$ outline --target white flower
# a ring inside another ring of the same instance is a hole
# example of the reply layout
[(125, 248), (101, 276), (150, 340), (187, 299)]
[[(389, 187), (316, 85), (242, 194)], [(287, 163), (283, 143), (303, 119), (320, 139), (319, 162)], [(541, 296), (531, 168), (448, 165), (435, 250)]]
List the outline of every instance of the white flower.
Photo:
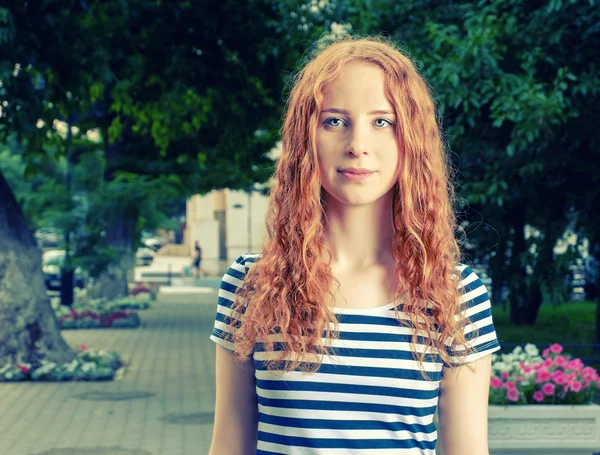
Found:
[(96, 368), (96, 364), (92, 362), (86, 362), (81, 366), (81, 370), (83, 373), (87, 373), (95, 369)]
[(539, 356), (539, 352), (538, 348), (534, 345), (530, 343), (529, 343), (525, 345), (525, 352), (530, 356)]
[(333, 35), (337, 37), (347, 35), (352, 28), (352, 24), (339, 24), (335, 22), (334, 21), (331, 25), (331, 31)]
[(510, 367), (505, 363), (503, 361), (496, 363), (496, 369), (497, 369), (502, 372), (509, 371)]
[(66, 371), (72, 374), (77, 368), (79, 364), (75, 358), (71, 363), (69, 363), (66, 369)]
[(516, 346), (518, 347), (515, 347), (512, 353), (512, 354), (517, 355), (521, 354), (523, 352), (523, 348), (520, 346)]

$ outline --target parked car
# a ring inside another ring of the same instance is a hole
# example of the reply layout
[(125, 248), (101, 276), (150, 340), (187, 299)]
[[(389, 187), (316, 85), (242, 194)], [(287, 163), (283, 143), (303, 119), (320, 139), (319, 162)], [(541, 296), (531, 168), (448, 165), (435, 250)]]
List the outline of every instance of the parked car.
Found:
[(55, 248), (59, 245), (61, 238), (59, 231), (55, 229), (50, 227), (42, 228), (35, 231), (34, 235), (39, 247), (43, 249), (50, 248)]
[(142, 239), (142, 243), (145, 247), (150, 249), (156, 252), (157, 251), (161, 248), (163, 247), (162, 242), (159, 238), (153, 237), (149, 237), (151, 238), (146, 238)]
[(136, 252), (136, 266), (146, 266), (150, 265), (153, 261), (154, 257), (156, 253), (153, 249), (144, 247), (139, 247)]
[[(52, 290), (60, 290), (62, 271), (65, 260), (65, 250), (48, 250), (42, 254), (42, 267), (45, 277), (45, 281), (47, 289)], [(79, 267), (75, 269), (74, 278), (74, 286), (80, 288), (85, 288), (86, 284), (85, 275)]]

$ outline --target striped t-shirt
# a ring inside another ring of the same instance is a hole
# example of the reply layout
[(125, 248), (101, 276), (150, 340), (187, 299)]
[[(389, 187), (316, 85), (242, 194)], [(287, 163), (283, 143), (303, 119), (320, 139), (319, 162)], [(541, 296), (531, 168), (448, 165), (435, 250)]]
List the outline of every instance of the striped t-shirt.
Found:
[[(332, 356), (325, 356), (317, 373), (297, 371), (270, 373), (263, 362), (276, 357), (276, 353), (265, 351), (261, 343), (256, 344), (253, 355), (259, 416), (257, 454), (314, 455), (384, 454), (405, 455), (434, 455), (437, 436), (434, 420), (444, 365), (440, 358), (434, 359), (427, 356), (424, 365), (430, 380), (424, 379), (410, 347), (413, 329), (397, 322), (393, 304), (369, 309), (333, 309), (339, 323), (338, 339), (334, 340)], [(470, 346), (466, 361), (470, 362), (500, 349), (493, 324), (488, 293), (478, 276), (466, 265), (458, 265), (461, 276), (458, 288), (466, 288), (460, 298), (462, 306), (472, 324), (465, 329)], [(246, 273), (259, 256), (246, 254), (238, 258), (224, 275), (219, 293), (217, 312), (211, 339), (229, 350), (233, 350), (233, 344), (225, 338), (236, 288), (241, 286)], [(402, 319), (409, 318), (400, 311)], [(274, 333), (273, 341), (279, 340)]]

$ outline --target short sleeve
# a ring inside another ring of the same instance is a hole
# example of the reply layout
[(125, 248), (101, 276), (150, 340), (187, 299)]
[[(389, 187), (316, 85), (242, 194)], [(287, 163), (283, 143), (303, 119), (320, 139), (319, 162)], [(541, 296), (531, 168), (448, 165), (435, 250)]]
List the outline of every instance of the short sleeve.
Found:
[(224, 275), (221, 282), (218, 297), (216, 316), (212, 333), (210, 339), (227, 349), (233, 351), (235, 346), (232, 341), (233, 333), (230, 323), (232, 319), (236, 321), (233, 327), (236, 327), (241, 315), (231, 309), (234, 302), (236, 291), (241, 288), (249, 266), (256, 259), (256, 255), (248, 255), (244, 254), (234, 261)]
[[(456, 318), (464, 321), (466, 316), (467, 320), (464, 330), (466, 345), (456, 346), (454, 352), (449, 352), (455, 365), (472, 362), (500, 349), (493, 321), (490, 298), (486, 287), (476, 273), (470, 267), (460, 264), (458, 268), (460, 279), (458, 286), (460, 292), (459, 301), (459, 313)], [(467, 356), (463, 357), (466, 348)]]

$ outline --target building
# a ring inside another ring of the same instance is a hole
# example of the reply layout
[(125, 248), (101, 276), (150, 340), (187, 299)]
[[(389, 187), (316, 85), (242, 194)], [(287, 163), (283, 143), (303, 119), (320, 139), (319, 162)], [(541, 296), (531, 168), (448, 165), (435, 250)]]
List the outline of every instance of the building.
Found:
[(196, 240), (202, 248), (202, 262), (201, 269), (211, 275), (221, 275), (234, 260), (242, 254), (248, 252), (261, 252), (266, 236), (266, 226), (265, 222), (269, 198), (259, 192), (250, 192), (224, 189), (226, 190), (215, 190), (205, 195), (195, 195), (188, 199), (186, 209), (186, 226), (184, 236), (184, 243), (189, 255), (193, 255)]

